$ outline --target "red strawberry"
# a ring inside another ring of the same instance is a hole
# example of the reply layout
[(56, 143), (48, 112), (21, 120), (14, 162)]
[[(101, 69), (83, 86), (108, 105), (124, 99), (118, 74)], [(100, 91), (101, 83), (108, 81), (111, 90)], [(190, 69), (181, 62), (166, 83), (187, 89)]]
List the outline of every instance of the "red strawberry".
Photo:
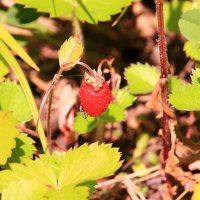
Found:
[(85, 75), (85, 79), (83, 83), (81, 85), (79, 93), (80, 95), (80, 99), (81, 105), (84, 111), (91, 116), (94, 117), (101, 115), (104, 111), (105, 112), (112, 98), (110, 89), (101, 72), (97, 72), (97, 74), (94, 70), (94, 74), (90, 75), (88, 74)]

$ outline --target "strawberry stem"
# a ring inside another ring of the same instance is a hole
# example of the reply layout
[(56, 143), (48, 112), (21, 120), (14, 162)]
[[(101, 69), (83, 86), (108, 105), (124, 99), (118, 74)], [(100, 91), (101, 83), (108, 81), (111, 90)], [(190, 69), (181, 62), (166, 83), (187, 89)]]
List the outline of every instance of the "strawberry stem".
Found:
[(67, 70), (68, 72), (69, 68), (69, 65), (73, 65), (72, 64), (76, 65), (77, 64), (82, 66), (86, 68), (90, 74), (90, 75), (94, 77), (95, 76), (94, 72), (91, 68), (90, 66), (83, 62), (77, 61), (79, 62), (69, 62), (62, 64), (62, 65), (59, 71), (61, 70), (61, 74), (59, 75), (61, 75), (63, 71)]

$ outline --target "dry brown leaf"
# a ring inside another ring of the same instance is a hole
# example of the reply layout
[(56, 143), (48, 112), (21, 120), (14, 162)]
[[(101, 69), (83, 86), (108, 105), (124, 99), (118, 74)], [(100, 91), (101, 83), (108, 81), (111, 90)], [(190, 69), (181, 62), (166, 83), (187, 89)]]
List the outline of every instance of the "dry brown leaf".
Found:
[(192, 191), (195, 183), (198, 176), (197, 175), (193, 175), (192, 172), (188, 171), (184, 171), (182, 166), (181, 165), (179, 157), (176, 155), (177, 149), (177, 138), (175, 130), (175, 126), (174, 121), (170, 120), (169, 123), (170, 130), (171, 136), (171, 148), (169, 152), (167, 161), (166, 162), (165, 171), (166, 173), (171, 175), (172, 176), (182, 184), (187, 190)]

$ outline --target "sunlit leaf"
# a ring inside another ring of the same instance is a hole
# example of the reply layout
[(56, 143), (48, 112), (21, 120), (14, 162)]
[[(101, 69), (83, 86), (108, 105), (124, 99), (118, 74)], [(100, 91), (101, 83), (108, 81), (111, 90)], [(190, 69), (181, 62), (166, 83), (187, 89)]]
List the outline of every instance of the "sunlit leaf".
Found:
[(24, 94), (21, 88), (16, 82), (12, 82), (8, 80), (5, 80), (7, 81), (1, 83), (0, 86), (0, 109), (4, 111), (11, 111), (13, 115), (17, 120), (21, 122), (25, 122), (30, 120), (32, 119), (32, 115), (29, 107)]
[(25, 134), (21, 133), (18, 137), (15, 138), (16, 142), (16, 147), (12, 150), (12, 154), (10, 158), (8, 159), (8, 163), (20, 163), (25, 159), (30, 158), (30, 160), (33, 156), (34, 150), (35, 150), (35, 146), (32, 144), (34, 143), (33, 139), (29, 137)]
[(111, 148), (111, 144), (103, 144), (99, 145), (96, 143), (94, 143), (90, 145), (83, 145), (77, 149), (74, 149), (67, 152), (64, 159), (62, 160), (60, 168), (61, 168), (60, 175), (58, 181), (59, 187), (63, 186), (67, 184), (79, 184), (83, 182), (94, 180), (113, 175), (114, 172), (121, 166), (121, 162), (119, 162), (120, 157), (120, 153), (119, 153), (117, 148)]
[(4, 58), (1, 56), (1, 53), (0, 55), (0, 83), (3, 79), (3, 76), (7, 74), (9, 71), (8, 65)]
[(65, 153), (55, 153), (52, 155), (45, 155), (41, 156), (41, 159), (31, 160), (28, 159), (23, 161), (23, 164), (11, 163), (10, 166), (11, 170), (6, 170), (0, 171), (0, 191), (2, 191), (6, 188), (13, 182), (19, 181), (20, 179), (30, 180), (34, 179), (48, 188), (51, 188), (57, 190), (62, 188), (66, 186), (80, 186), (78, 185), (89, 187), (88, 182), (94, 181), (101, 178), (113, 175), (116, 170), (121, 166), (120, 158), (120, 154), (117, 148), (111, 148), (111, 144), (103, 144), (99, 145), (96, 143), (89, 145), (85, 144), (80, 147), (76, 149), (72, 149)]
[(80, 186), (76, 187), (72, 186), (66, 186), (61, 189), (57, 190), (49, 189), (45, 196), (49, 199), (47, 200), (69, 200), (88, 200), (89, 194), (89, 188), (84, 186)]
[(108, 106), (107, 110), (99, 117), (104, 121), (113, 123), (114, 122), (119, 122), (124, 120), (125, 118), (125, 114), (124, 116), (125, 111), (126, 110), (117, 103), (112, 103)]
[(180, 31), (179, 32), (178, 22), (182, 13), (188, 10), (194, 9), (193, 8), (193, 3), (189, 1), (184, 1), (174, 0), (169, 2), (167, 1), (164, 2), (164, 14), (165, 26), (167, 31), (171, 31), (179, 33)]
[(59, 0), (55, 1), (51, 0), (43, 0), (42, 2), (39, 0), (17, 0), (18, 3), (23, 4), (29, 7), (36, 8), (38, 11), (50, 13), (50, 16), (53, 17), (67, 16), (73, 13), (75, 13), (76, 17), (81, 20), (84, 21), (91, 23), (96, 24), (100, 21), (107, 21), (111, 19), (111, 15), (116, 15), (114, 14), (120, 13), (122, 8), (130, 5), (133, 0), (120, 0), (116, 1), (116, 0), (103, 1), (95, 0), (81, 0), (76, 1), (70, 0)]
[(41, 184), (40, 184), (35, 180), (27, 180), (21, 179), (21, 180), (16, 182), (12, 182), (7, 189), (3, 190), (2, 195), (2, 200), (45, 200), (44, 195), (46, 191), (46, 188)]
[(34, 179), (45, 186), (56, 188), (57, 186), (57, 181), (56, 176), (54, 172), (51, 167), (51, 166), (46, 165), (46, 163), (39, 159), (35, 160), (35, 161), (27, 159), (27, 160), (24, 161), (24, 164), (12, 163), (10, 165), (11, 170), (4, 170), (0, 172), (0, 191), (1, 191), (9, 186), (12, 182), (17, 181), (18, 181), (21, 179), (31, 180)]
[(168, 86), (170, 94), (174, 88), (175, 89), (177, 87), (181, 86), (182, 85), (182, 81), (175, 76), (171, 76), (168, 81)]
[(128, 82), (128, 86), (131, 93), (136, 94), (145, 94), (150, 92), (154, 90), (153, 89), (155, 85), (159, 78), (159, 72), (156, 68), (146, 64), (136, 63), (138, 64), (133, 64), (125, 70), (125, 77)]
[(133, 104), (133, 103), (136, 99), (136, 97), (132, 95), (127, 87), (120, 89), (114, 92), (115, 93), (115, 97), (116, 101), (122, 108), (126, 108)]
[[(72, 2), (71, 0), (72, 4), (68, 3), (67, 0), (55, 0), (57, 1), (51, 0), (43, 0), (42, 2), (39, 0), (33, 0), (35, 1), (29, 0), (16, 0), (16, 2), (25, 5), (27, 7), (34, 8), (38, 10), (40, 12), (45, 12), (50, 13), (51, 18), (52, 17), (55, 17), (66, 16), (70, 14), (73, 10), (74, 9), (72, 3), (73, 5), (73, 0)], [(74, 3), (76, 3), (75, 1)]]
[[(71, 37), (63, 43), (63, 44), (60, 49), (58, 53), (60, 67), (62, 67), (64, 63), (75, 62), (79, 61), (81, 56), (83, 52), (83, 45), (81, 40), (79, 36), (76, 35), (75, 37)], [(66, 70), (71, 70), (69, 69), (73, 68), (74, 64), (70, 64), (72, 65), (68, 65)]]
[(15, 138), (19, 135), (19, 132), (17, 128), (16, 127), (17, 123), (16, 118), (15, 120), (10, 112), (6, 112), (0, 111), (0, 150), (1, 148), (0, 155), (0, 165), (4, 165), (9, 157), (10, 157), (12, 153), (12, 149), (15, 148), (16, 144)]
[(197, 182), (194, 186), (193, 194), (191, 200), (199, 200), (200, 198), (200, 182)]
[(9, 32), (1, 25), (0, 26), (0, 39), (6, 43), (4, 44), (6, 44), (13, 50), (28, 64), (36, 70), (38, 71), (39, 69), (34, 62), (21, 46), (20, 46)]
[(184, 50), (187, 56), (197, 61), (200, 61), (200, 43), (193, 42), (189, 41), (187, 41), (184, 46)]
[(82, 113), (77, 113), (77, 116), (75, 117), (74, 128), (75, 132), (76, 132), (80, 134), (86, 133), (91, 131), (92, 130), (96, 127), (98, 122), (97, 118), (92, 117), (88, 116), (87, 116), (86, 120), (84, 117), (83, 119)]
[(179, 21), (179, 27), (181, 32), (186, 38), (192, 42), (200, 42), (200, 20), (199, 22), (200, 14), (200, 9), (192, 9), (194, 10), (190, 10), (182, 14), (182, 15)]
[(195, 70), (193, 72), (192, 80), (192, 84), (187, 83), (179, 85), (172, 90), (172, 94), (170, 94), (169, 100), (172, 105), (177, 109), (179, 110), (198, 111), (200, 110), (200, 100), (199, 102), (200, 96), (200, 66), (197, 66)]

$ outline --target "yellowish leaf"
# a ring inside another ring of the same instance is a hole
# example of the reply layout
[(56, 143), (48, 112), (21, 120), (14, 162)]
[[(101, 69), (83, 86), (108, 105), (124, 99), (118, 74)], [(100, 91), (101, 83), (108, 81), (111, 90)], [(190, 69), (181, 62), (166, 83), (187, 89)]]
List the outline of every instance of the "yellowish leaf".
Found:
[[(71, 37), (63, 43), (63, 44), (60, 49), (58, 53), (59, 59), (59, 61), (60, 67), (64, 67), (65, 64), (72, 62), (77, 62), (79, 61), (81, 56), (83, 52), (83, 46), (82, 42), (80, 38), (80, 36), (76, 35), (75, 37)], [(67, 66), (65, 70), (69, 70), (74, 67), (75, 64), (71, 64)]]
[(15, 148), (16, 144), (15, 138), (19, 135), (19, 133), (18, 129), (16, 129), (17, 122), (12, 116), (12, 114), (13, 113), (0, 111), (0, 150), (1, 148), (0, 155), (0, 165), (4, 165), (9, 157), (10, 157), (12, 153), (12, 149)]
[(200, 182), (199, 182), (195, 184), (194, 189), (193, 195), (191, 199), (192, 200), (199, 200), (200, 198)]

